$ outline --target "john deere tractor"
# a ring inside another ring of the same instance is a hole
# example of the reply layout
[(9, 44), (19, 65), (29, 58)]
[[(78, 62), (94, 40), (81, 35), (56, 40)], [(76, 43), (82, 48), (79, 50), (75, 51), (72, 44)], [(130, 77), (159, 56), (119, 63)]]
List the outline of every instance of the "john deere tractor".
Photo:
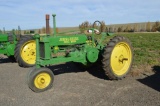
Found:
[(12, 33), (8, 34), (0, 34), (0, 54), (2, 54), (8, 56), (8, 58), (12, 59), (13, 61), (17, 61), (19, 65), (19, 66), (24, 67), (29, 67), (35, 65), (35, 54), (36, 56), (35, 50), (36, 52), (35, 47), (36, 49), (35, 45), (35, 41), (32, 36), (33, 35), (26, 35), (22, 36), (13, 34), (15, 33)]
[[(55, 14), (53, 14), (54, 28), (54, 34), (50, 37), (47, 33), (45, 36), (41, 36), (38, 34), (34, 35), (34, 38), (36, 42), (36, 62), (35, 67), (32, 68), (29, 72), (27, 76), (27, 80), (29, 88), (35, 92), (41, 92), (46, 90), (52, 87), (54, 79), (54, 75), (53, 73), (47, 66), (64, 63), (65, 62), (72, 62), (76, 63), (81, 64), (82, 67), (92, 67), (96, 66), (94, 65), (97, 61), (101, 61), (101, 66), (107, 77), (112, 80), (118, 80), (124, 78), (131, 68), (133, 58), (133, 54), (132, 47), (130, 41), (126, 38), (122, 36), (114, 36), (108, 43), (104, 44), (103, 43), (106, 37), (111, 34), (105, 32), (101, 32), (101, 30), (97, 31), (94, 26), (100, 25), (101, 27), (101, 22), (97, 21), (94, 22), (93, 27), (94, 28), (87, 29), (92, 33), (90, 37), (85, 34), (63, 35), (56, 36), (58, 35), (56, 32), (56, 27)], [(98, 40), (96, 36), (100, 36), (102, 37)]]

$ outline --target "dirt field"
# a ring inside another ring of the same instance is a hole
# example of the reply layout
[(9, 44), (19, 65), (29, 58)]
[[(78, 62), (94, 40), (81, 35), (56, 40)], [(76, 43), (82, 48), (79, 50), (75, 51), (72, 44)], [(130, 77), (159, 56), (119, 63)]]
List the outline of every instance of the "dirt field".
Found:
[(128, 76), (124, 79), (119, 81), (111, 81), (105, 78), (103, 74), (97, 71), (93, 71), (92, 69), (88, 71), (81, 71), (78, 69), (71, 63), (64, 64), (50, 67), (55, 75), (54, 86), (50, 90), (40, 93), (35, 93), (29, 89), (26, 83), (26, 75), (30, 68), (23, 68), (19, 67), (17, 63), (13, 63), (7, 58), (1, 55), (0, 56), (1, 57), (0, 62), (0, 106), (160, 106), (160, 66), (155, 66), (153, 67), (156, 72), (155, 74), (149, 73), (135, 77)]

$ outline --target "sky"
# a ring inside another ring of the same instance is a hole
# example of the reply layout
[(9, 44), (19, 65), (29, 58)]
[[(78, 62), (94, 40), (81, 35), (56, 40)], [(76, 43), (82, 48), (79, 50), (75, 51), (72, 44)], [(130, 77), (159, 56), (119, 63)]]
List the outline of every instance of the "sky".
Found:
[(0, 29), (3, 29), (5, 27), (6, 31), (7, 30), (17, 29), (19, 25), (20, 26), (22, 30), (29, 29), (35, 29), (45, 27), (45, 16), (46, 14), (50, 14), (50, 24), (51, 28), (53, 23), (52, 18), (52, 14), (56, 14), (56, 21), (57, 27), (73, 27), (77, 26), (83, 22), (88, 21), (92, 23), (96, 20), (103, 21), (107, 24), (105, 25), (116, 24), (130, 23), (141, 22), (146, 22), (150, 21), (151, 22), (160, 21), (160, 0), (0, 0)]

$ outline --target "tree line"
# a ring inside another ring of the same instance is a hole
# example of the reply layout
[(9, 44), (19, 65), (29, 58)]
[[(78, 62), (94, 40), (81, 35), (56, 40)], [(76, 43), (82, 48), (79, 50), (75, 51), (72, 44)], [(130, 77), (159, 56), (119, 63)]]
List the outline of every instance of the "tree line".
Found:
[[(153, 23), (150, 22), (144, 23), (143, 27), (141, 23), (135, 24), (131, 24), (115, 25), (106, 25), (104, 21), (101, 21), (102, 25), (101, 24), (101, 28), (100, 30), (104, 32), (154, 32), (159, 31), (160, 33), (160, 22), (158, 21), (157, 21)], [(84, 31), (84, 30), (94, 27), (93, 25), (94, 24), (87, 21), (83, 22), (79, 25), (80, 32), (83, 33)]]

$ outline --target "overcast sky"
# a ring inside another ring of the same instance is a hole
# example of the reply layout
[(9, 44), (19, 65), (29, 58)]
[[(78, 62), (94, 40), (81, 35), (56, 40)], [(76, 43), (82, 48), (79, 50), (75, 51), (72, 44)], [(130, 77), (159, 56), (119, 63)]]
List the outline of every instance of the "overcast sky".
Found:
[[(155, 21), (160, 21), (160, 0), (0, 0), (0, 29), (3, 29), (4, 26), (6, 30), (17, 29), (18, 25), (23, 29), (28, 29), (41, 28), (46, 25), (45, 24), (45, 14), (49, 14), (52, 15), (53, 13), (57, 14), (56, 21), (57, 19), (57, 26), (60, 27), (66, 27), (77, 26), (81, 23), (85, 21), (93, 22), (96, 20), (105, 21), (106, 24), (116, 24), (127, 23)], [(52, 27), (52, 18), (50, 18), (50, 24)]]

